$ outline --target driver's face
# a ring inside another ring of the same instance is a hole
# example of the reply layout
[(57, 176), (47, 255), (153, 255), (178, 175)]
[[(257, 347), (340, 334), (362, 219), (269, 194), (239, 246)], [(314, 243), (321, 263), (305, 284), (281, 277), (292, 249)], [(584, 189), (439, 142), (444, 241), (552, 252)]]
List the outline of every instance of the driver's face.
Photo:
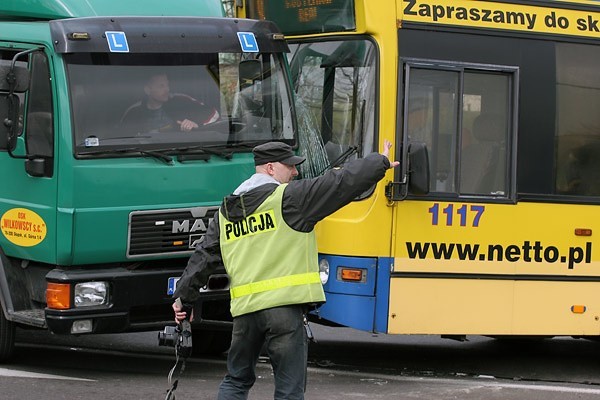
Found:
[(166, 75), (162, 74), (160, 75), (156, 75), (152, 77), (145, 87), (145, 92), (149, 99), (155, 102), (160, 103), (164, 103), (168, 101), (170, 93), (169, 81)]

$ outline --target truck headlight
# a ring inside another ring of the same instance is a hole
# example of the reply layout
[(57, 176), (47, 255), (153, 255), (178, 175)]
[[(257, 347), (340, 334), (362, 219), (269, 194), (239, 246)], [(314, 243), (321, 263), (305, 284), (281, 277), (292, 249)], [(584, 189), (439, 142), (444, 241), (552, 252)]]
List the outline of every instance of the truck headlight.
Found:
[(328, 282), (330, 270), (329, 263), (326, 259), (321, 259), (319, 263), (319, 272), (322, 285), (324, 285)]
[(74, 299), (75, 307), (81, 307), (105, 305), (108, 301), (108, 282), (83, 282), (75, 285), (74, 292)]

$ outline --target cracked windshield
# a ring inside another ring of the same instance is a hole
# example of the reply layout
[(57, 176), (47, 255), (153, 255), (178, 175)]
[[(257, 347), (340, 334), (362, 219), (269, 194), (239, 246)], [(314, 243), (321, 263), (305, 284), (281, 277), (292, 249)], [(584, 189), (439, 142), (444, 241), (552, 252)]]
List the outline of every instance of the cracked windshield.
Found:
[(291, 68), (297, 95), (297, 106), (299, 115), (300, 142), (301, 149), (311, 162), (312, 171), (303, 171), (305, 177), (318, 176), (326, 169), (342, 165), (346, 161), (353, 158), (361, 157), (374, 151), (375, 109), (377, 102), (375, 96), (376, 64), (376, 49), (369, 40), (347, 40), (345, 41), (330, 41), (307, 44), (291, 45)]

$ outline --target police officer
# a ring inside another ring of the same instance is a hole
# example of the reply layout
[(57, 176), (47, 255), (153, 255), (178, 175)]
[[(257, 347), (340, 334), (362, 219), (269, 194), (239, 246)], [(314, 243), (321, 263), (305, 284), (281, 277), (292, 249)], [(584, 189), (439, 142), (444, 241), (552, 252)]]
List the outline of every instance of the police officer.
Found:
[[(256, 173), (238, 187), (233, 194), (226, 197), (203, 239), (198, 245), (179, 281), (174, 296), (189, 306), (197, 300), (199, 288), (205, 285), (209, 276), (222, 261), (230, 278), (231, 312), (233, 319), (233, 334), (227, 362), (228, 372), (220, 386), (218, 400), (246, 399), (255, 381), (255, 367), (264, 343), (273, 368), (275, 380), (274, 399), (304, 399), (307, 358), (307, 334), (304, 327), (305, 313), (309, 305), (325, 302), (325, 297), (319, 276), (317, 250), (314, 228), (316, 223), (345, 205), (383, 178), (387, 169), (399, 165), (387, 159), (392, 144), (386, 141), (382, 154), (372, 153), (364, 158), (350, 161), (341, 169), (334, 169), (317, 178), (293, 181), (298, 174), (297, 168), (306, 158), (297, 156), (289, 145), (279, 142), (271, 142), (256, 146), (253, 150)], [(175, 319), (180, 322), (188, 315), (174, 302)]]

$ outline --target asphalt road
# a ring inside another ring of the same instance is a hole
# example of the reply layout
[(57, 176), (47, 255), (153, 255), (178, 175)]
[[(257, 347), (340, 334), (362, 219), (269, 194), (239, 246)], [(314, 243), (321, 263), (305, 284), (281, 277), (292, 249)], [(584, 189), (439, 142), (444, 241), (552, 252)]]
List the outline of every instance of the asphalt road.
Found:
[[(467, 342), (459, 342), (428, 336), (400, 336), (374, 335), (349, 329), (331, 328), (316, 325), (312, 328), (319, 343), (311, 345), (309, 357), (309, 378), (306, 400), (387, 399), (500, 399), (545, 400), (596, 399), (600, 397), (600, 343), (567, 338), (532, 341), (501, 341), (480, 337), (469, 337)], [(167, 376), (175, 361), (173, 349), (157, 346), (157, 332), (91, 336), (75, 338), (57, 336), (42, 332), (19, 330), (17, 354), (13, 361), (0, 366), (0, 399), (93, 399), (97, 398), (122, 399), (164, 399), (169, 385)], [(224, 357), (189, 358), (176, 390), (177, 399), (214, 399), (226, 367)], [(257, 382), (249, 397), (256, 400), (272, 398), (273, 377), (266, 357), (259, 363)]]

